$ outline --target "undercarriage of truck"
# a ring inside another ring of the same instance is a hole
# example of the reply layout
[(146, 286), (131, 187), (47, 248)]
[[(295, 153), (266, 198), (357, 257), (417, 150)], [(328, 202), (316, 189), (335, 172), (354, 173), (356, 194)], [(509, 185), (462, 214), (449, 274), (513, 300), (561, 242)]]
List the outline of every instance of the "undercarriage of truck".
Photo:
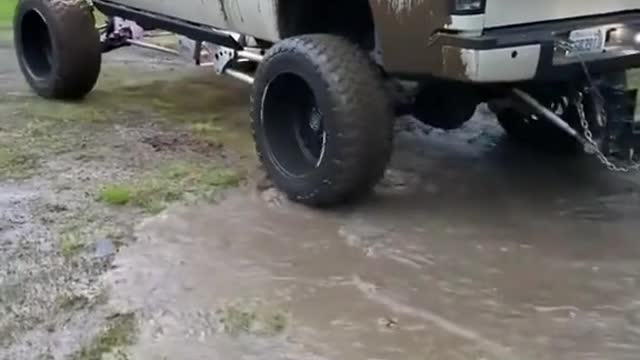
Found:
[[(541, 148), (592, 154), (610, 170), (620, 172), (640, 170), (640, 112), (638, 108), (640, 73), (632, 69), (640, 66), (640, 17), (636, 11), (581, 19), (559, 19), (538, 24), (512, 25), (471, 34), (437, 30), (426, 43), (420, 43), (417, 55), (381, 53), (380, 46), (389, 51), (388, 32), (373, 46), (365, 46), (343, 34), (307, 33), (272, 41), (238, 32), (204, 25), (106, 0), (94, 0), (92, 5), (62, 5), (60, 9), (43, 0), (24, 0), (16, 18), (16, 44), (21, 66), (32, 87), (43, 96), (53, 98), (80, 98), (95, 85), (99, 70), (101, 54), (127, 46), (136, 46), (180, 56), (183, 52), (146, 41), (156, 30), (178, 34), (195, 65), (212, 68), (217, 74), (229, 76), (253, 86), (251, 118), (259, 156), (278, 185), (292, 198), (313, 205), (331, 204), (367, 192), (383, 175), (391, 154), (394, 116), (411, 115), (428, 125), (446, 130), (458, 128), (471, 118), (480, 104), (488, 104), (502, 127), (512, 138)], [(95, 30), (93, 7), (107, 16), (108, 20), (79, 43), (69, 32)], [(61, 41), (74, 44), (83, 56), (64, 53)], [(56, 33), (47, 22), (69, 23), (67, 32)], [(396, 38), (399, 48), (405, 47), (401, 38)], [(419, 74), (414, 71), (422, 62), (423, 67)], [(52, 36), (65, 37), (51, 41)]]
[[(578, 55), (581, 73), (569, 82), (525, 83), (520, 86), (502, 85), (477, 85), (485, 88), (490, 96), (480, 97), (475, 94), (481, 89), (469, 91), (469, 85), (460, 87), (455, 84), (439, 84), (453, 89), (458, 94), (468, 93), (469, 100), (475, 105), (481, 101), (488, 102), (492, 110), (499, 113), (503, 107), (514, 108), (530, 122), (544, 123), (544, 127), (555, 127), (562, 137), (569, 137), (577, 149), (596, 156), (609, 170), (623, 172), (640, 169), (640, 113), (637, 108), (640, 93), (635, 86), (640, 85), (640, 71), (631, 70), (595, 75), (590, 72), (587, 60)], [(212, 35), (204, 36), (225, 45), (182, 38), (182, 44), (188, 49), (193, 51), (192, 56), (195, 65), (213, 68), (217, 74), (224, 74), (249, 84), (253, 83), (252, 71), (262, 61), (266, 46), (238, 33), (215, 34), (225, 41), (220, 41)], [(101, 29), (103, 50), (107, 52), (126, 46), (137, 46), (178, 56), (183, 55), (180, 51), (144, 42), (149, 33), (135, 22), (118, 17), (111, 17)], [(388, 93), (395, 98), (397, 115), (415, 112), (416, 97), (420, 95), (420, 84), (389, 79), (389, 89), (399, 89)], [(565, 39), (557, 39), (556, 48), (565, 50), (565, 54), (574, 51), (575, 43)], [(453, 128), (458, 127), (473, 115), (466, 113)], [(450, 114), (455, 115), (455, 110), (453, 106), (448, 109)], [(636, 36), (640, 43), (640, 30)], [(440, 127), (451, 127), (449, 123)]]

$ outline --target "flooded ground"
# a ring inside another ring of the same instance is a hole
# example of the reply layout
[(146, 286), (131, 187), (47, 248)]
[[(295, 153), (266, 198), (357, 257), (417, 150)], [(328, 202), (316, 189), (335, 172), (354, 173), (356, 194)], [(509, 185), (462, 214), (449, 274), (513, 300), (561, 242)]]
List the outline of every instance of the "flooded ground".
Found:
[(4, 115), (0, 143), (0, 359), (171, 359), (347, 359), (351, 360), (636, 359), (640, 349), (640, 263), (638, 174), (625, 177), (611, 174), (589, 159), (560, 158), (531, 153), (507, 142), (490, 113), (480, 108), (473, 121), (462, 129), (448, 133), (429, 129), (408, 119), (398, 120), (396, 150), (391, 168), (372, 199), (343, 208), (321, 211), (295, 206), (260, 181), (247, 131), (246, 90), (240, 85), (210, 77), (205, 69), (184, 68), (181, 63), (130, 49), (110, 54), (98, 89), (84, 104), (56, 104), (33, 98), (17, 72), (10, 46), (0, 48), (0, 108)]

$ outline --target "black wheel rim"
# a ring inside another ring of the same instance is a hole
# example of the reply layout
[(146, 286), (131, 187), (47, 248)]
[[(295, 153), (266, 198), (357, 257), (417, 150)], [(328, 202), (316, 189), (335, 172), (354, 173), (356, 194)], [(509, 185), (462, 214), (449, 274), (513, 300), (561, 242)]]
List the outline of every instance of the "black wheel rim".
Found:
[(294, 131), (300, 149), (309, 162), (317, 163), (320, 160), (324, 146), (325, 134), (323, 120), (323, 116), (315, 105), (310, 109), (310, 113), (305, 119), (304, 117), (297, 119), (294, 123)]
[(29, 10), (22, 15), (22, 20), (20, 24), (20, 37), (18, 46), (21, 46), (23, 62), (25, 63), (27, 69), (31, 76), (37, 79), (48, 78), (52, 72), (53, 62), (53, 46), (48, 26), (46, 21), (40, 12), (36, 10)]
[(299, 177), (307, 175), (313, 170), (321, 165), (325, 155), (327, 139), (327, 133), (325, 127), (325, 117), (320, 109), (313, 91), (302, 77), (291, 73), (284, 73), (275, 77), (264, 90), (262, 102), (262, 111), (261, 118), (268, 155), (281, 172), (290, 177)]

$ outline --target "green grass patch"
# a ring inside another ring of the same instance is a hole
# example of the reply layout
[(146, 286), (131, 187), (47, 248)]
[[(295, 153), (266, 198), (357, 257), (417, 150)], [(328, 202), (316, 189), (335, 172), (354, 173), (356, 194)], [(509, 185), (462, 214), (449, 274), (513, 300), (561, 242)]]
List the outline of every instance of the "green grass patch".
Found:
[(8, 97), (5, 101), (13, 101), (17, 103), (16, 109), (19, 114), (27, 116), (40, 121), (44, 121), (69, 122), (73, 121), (94, 122), (99, 122), (109, 120), (115, 107), (108, 103), (107, 99), (93, 98), (86, 101), (70, 102), (46, 100), (35, 96), (18, 96), (13, 99)]
[(5, 27), (12, 25), (13, 15), (16, 7), (19, 0), (0, 0), (0, 26)]
[(70, 127), (82, 123), (133, 124), (137, 122), (148, 122), (150, 117), (188, 128), (199, 137), (237, 151), (245, 155), (252, 155), (254, 148), (249, 125), (247, 105), (248, 93), (244, 87), (224, 79), (210, 76), (209, 70), (201, 69), (191, 69), (161, 72), (133, 66), (105, 66), (96, 89), (80, 102), (47, 101), (29, 93), (18, 93), (8, 94), (0, 100), (0, 105), (10, 113), (12, 118), (26, 118), (43, 122), (52, 122), (58, 126)]
[(5, 43), (11, 43), (13, 40), (13, 32), (8, 29), (3, 29), (1, 26), (0, 29), (0, 44)]
[(254, 148), (248, 118), (247, 100), (249, 96), (244, 86), (228, 81), (223, 78), (210, 76), (206, 71), (200, 73), (201, 69), (178, 71), (163, 74), (160, 80), (157, 73), (150, 77), (142, 73), (132, 77), (129, 70), (119, 72), (113, 71), (103, 73), (100, 86), (104, 89), (114, 89), (99, 95), (102, 101), (116, 104), (108, 108), (129, 109), (151, 111), (161, 118), (184, 125), (189, 128), (197, 135), (216, 143), (221, 143), (244, 154), (251, 154)]
[(16, 132), (16, 136), (15, 141), (16, 145), (26, 147), (37, 153), (48, 155), (57, 155), (72, 151), (80, 147), (84, 140), (84, 137), (79, 127), (72, 127), (66, 122), (51, 120), (35, 119), (26, 123), (25, 128), (20, 132)]
[(89, 299), (85, 296), (81, 295), (67, 294), (61, 294), (56, 297), (55, 302), (57, 308), (63, 311), (76, 310), (81, 309), (85, 307), (90, 303)]
[(109, 185), (102, 189), (100, 196), (102, 201), (110, 205), (124, 205), (128, 204), (131, 200), (132, 196), (131, 188), (127, 186), (123, 185)]
[(62, 235), (60, 239), (60, 252), (66, 259), (71, 258), (78, 254), (86, 248), (86, 244), (78, 234), (71, 232)]
[(8, 178), (25, 178), (32, 174), (40, 165), (39, 157), (28, 151), (17, 148), (7, 145), (0, 145), (0, 176)]
[(99, 196), (100, 200), (110, 205), (129, 205), (140, 208), (149, 213), (157, 213), (163, 210), (171, 203), (179, 201), (186, 201), (203, 199), (212, 201), (222, 190), (238, 186), (244, 180), (244, 175), (238, 171), (230, 168), (183, 162), (179, 162), (162, 167), (130, 182), (107, 185), (101, 189)]
[[(116, 353), (126, 347), (133, 345), (136, 340), (138, 329), (135, 316), (134, 314), (122, 314), (112, 318), (106, 328), (88, 344), (69, 357), (70, 360), (102, 360), (104, 355)], [(121, 358), (126, 358), (126, 355), (121, 355)]]
[(218, 315), (226, 333), (232, 336), (238, 336), (244, 334), (249, 334), (261, 336), (276, 336), (282, 333), (286, 330), (288, 322), (288, 316), (283, 312), (278, 310), (252, 304), (234, 304), (229, 305), (218, 311)]
[[(66, 123), (44, 119), (31, 119), (27, 117), (20, 117), (10, 113), (4, 120), (5, 129), (0, 131), (0, 177), (9, 178), (25, 178), (34, 175), (47, 158), (69, 152), (82, 147), (86, 142), (86, 131), (80, 127), (73, 127)], [(8, 113), (12, 109), (7, 109)]]

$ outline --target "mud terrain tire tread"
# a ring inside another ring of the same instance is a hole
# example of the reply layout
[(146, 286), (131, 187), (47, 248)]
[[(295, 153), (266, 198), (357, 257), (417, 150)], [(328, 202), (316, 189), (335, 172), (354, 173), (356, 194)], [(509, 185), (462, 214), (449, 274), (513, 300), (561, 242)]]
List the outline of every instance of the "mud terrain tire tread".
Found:
[[(368, 56), (358, 46), (339, 36), (324, 34), (313, 34), (286, 39), (277, 44), (269, 51), (257, 72), (251, 100), (252, 127), (257, 153), (270, 178), (291, 200), (312, 206), (329, 206), (358, 199), (369, 194), (384, 174), (392, 153), (393, 133), (393, 117), (392, 108), (384, 88), (382, 77)], [(309, 84), (317, 98), (320, 91), (329, 98), (333, 108), (327, 122), (332, 124), (333, 132), (328, 131), (326, 157), (311, 175), (302, 180), (286, 176), (274, 164), (268, 152), (262, 121), (262, 97), (271, 80), (278, 74), (273, 72), (286, 72), (293, 69), (281, 68), (283, 58), (285, 63), (299, 63), (297, 69), (310, 70), (318, 81)]]
[[(28, 82), (37, 94), (45, 98), (60, 99), (81, 99), (92, 90), (98, 79), (101, 70), (102, 52), (99, 33), (95, 26), (95, 20), (91, 6), (86, 0), (21, 0), (18, 5), (14, 21), (14, 29), (16, 49), (21, 69)], [(32, 75), (24, 58), (24, 47), (22, 41), (21, 22), (25, 14), (31, 10), (37, 10), (46, 19), (48, 30), (52, 45), (52, 52), (51, 69), (48, 75), (40, 78)]]

